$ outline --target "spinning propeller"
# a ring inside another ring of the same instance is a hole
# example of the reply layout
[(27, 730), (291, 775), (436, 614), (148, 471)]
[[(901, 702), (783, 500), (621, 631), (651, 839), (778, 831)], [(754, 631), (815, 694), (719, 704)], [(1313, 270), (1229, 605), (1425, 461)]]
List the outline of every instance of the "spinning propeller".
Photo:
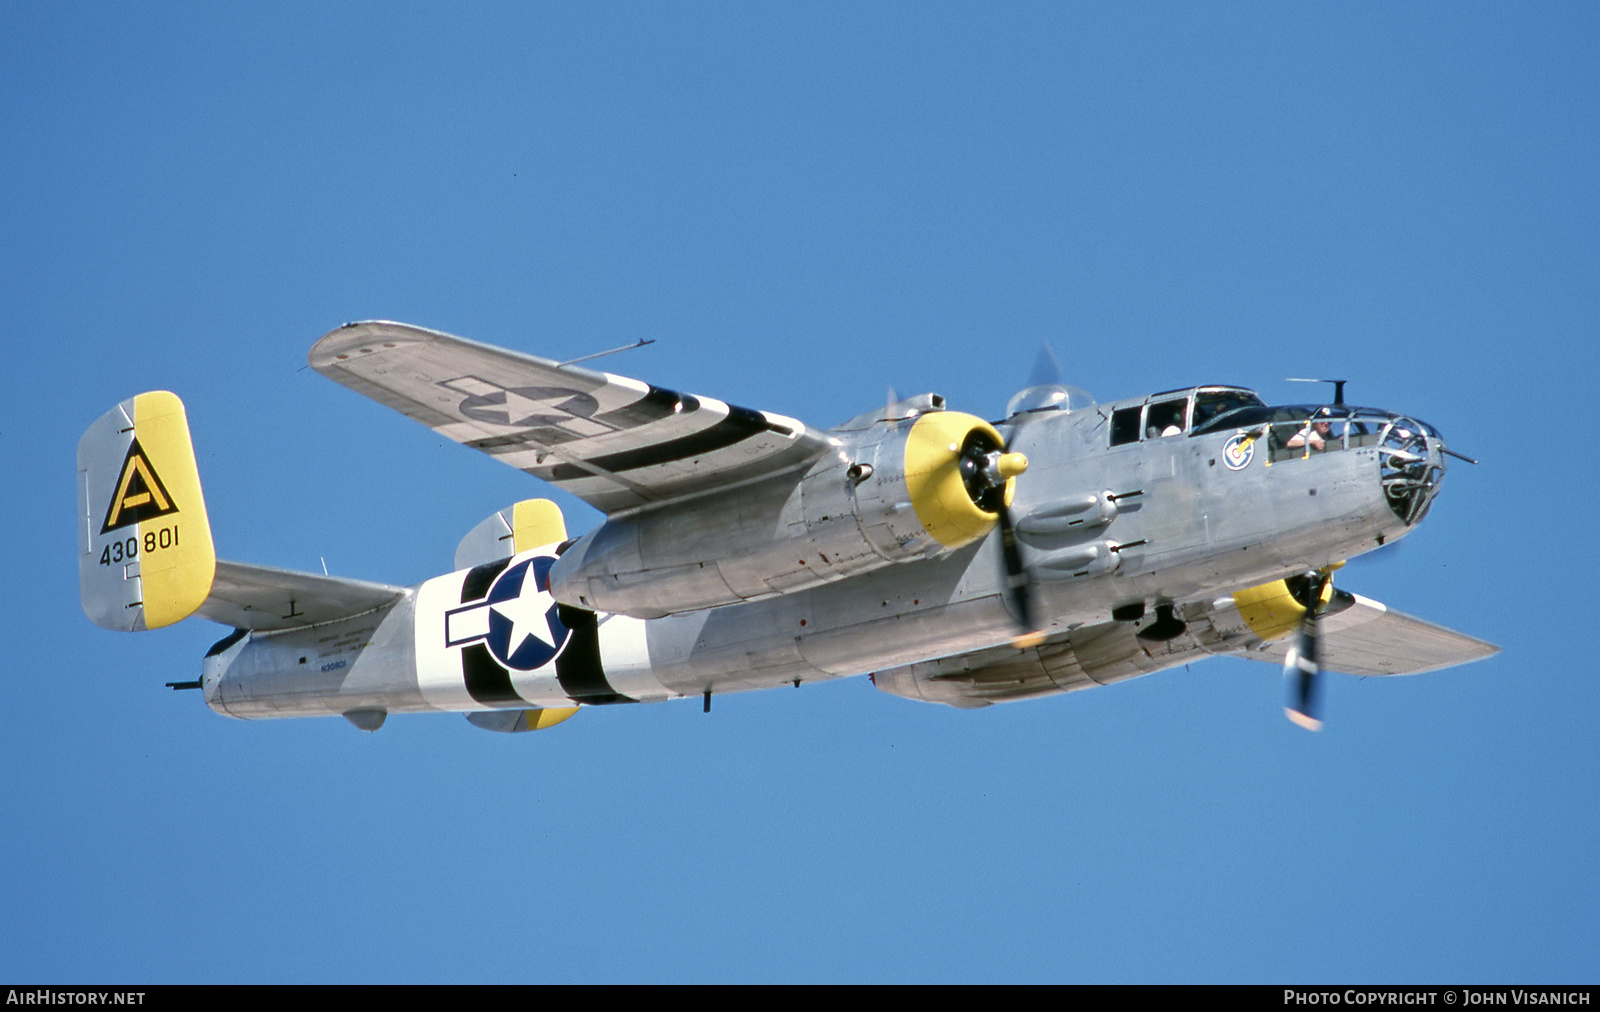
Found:
[(1034, 646), (1043, 641), (1045, 635), (1036, 622), (1033, 610), (1031, 581), (1023, 561), (1010, 511), (1008, 481), (1026, 471), (1029, 462), (1024, 454), (1010, 451), (1008, 444), (996, 447), (981, 433), (974, 432), (962, 447), (959, 468), (969, 496), (981, 508), (997, 515), (1000, 531), (1002, 559), (1005, 572), (1005, 586), (1021, 628), (1012, 643), (1020, 649)]
[(1319, 716), (1317, 677), (1320, 671), (1318, 636), (1319, 619), (1328, 612), (1331, 604), (1339, 611), (1353, 600), (1347, 593), (1333, 590), (1331, 583), (1334, 565), (1285, 579), (1289, 594), (1306, 610), (1285, 657), (1284, 676), (1288, 700), (1285, 706), (1286, 715), (1295, 724), (1312, 731), (1320, 730), (1323, 723)]
[(1010, 495), (1006, 494), (1006, 480), (1024, 472), (1028, 465), (1026, 456), (1010, 449), (1026, 417), (1037, 410), (1071, 410), (1093, 404), (1095, 399), (1083, 389), (1061, 385), (1063, 368), (1047, 342), (1042, 342), (1028, 379), (1028, 385), (1012, 397), (1006, 408), (1013, 427), (1003, 447), (963, 446), (961, 469), (970, 495), (980, 507), (997, 515), (1006, 592), (1018, 621), (1019, 631), (1011, 643), (1020, 650), (1039, 645), (1046, 637), (1034, 608), (1031, 576), (1025, 565), (1010, 510)]

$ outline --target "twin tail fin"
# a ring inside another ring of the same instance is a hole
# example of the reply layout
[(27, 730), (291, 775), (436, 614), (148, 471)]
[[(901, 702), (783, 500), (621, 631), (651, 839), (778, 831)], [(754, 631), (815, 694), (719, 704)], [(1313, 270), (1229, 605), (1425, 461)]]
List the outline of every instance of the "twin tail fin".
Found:
[(80, 596), (85, 614), (99, 626), (121, 632), (162, 628), (195, 614), (227, 625), (258, 631), (294, 628), (342, 618), (390, 605), (406, 592), (401, 587), (217, 560), (184, 406), (174, 393), (159, 391), (140, 394), (117, 405), (88, 428), (77, 450)]
[(89, 427), (77, 450), (80, 595), (85, 614), (100, 627), (121, 631), (152, 629), (174, 624), (198, 610), (211, 591), (216, 569), (216, 558), (184, 407), (178, 397), (167, 391), (143, 393), (118, 404)]

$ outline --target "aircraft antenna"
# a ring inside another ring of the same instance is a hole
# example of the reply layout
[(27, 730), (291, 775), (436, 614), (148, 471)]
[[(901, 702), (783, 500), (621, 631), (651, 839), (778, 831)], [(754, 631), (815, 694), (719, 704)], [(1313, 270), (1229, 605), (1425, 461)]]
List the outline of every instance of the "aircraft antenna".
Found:
[(1288, 377), (1286, 381), (1295, 382), (1322, 383), (1332, 383), (1335, 387), (1333, 406), (1344, 406), (1344, 390), (1347, 380), (1341, 379), (1291, 378)]
[(634, 349), (655, 343), (655, 339), (640, 339), (638, 342), (583, 356), (558, 363), (558, 367), (564, 367), (621, 352)]

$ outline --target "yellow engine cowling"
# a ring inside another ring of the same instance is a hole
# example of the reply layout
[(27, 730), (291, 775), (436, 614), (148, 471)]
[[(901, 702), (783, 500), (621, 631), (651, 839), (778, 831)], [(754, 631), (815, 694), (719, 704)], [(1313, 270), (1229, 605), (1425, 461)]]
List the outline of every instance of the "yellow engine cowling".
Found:
[[(984, 538), (997, 523), (1002, 504), (1009, 505), (1014, 494), (1014, 478), (1027, 466), (1023, 455), (1003, 453), (1004, 442), (997, 429), (978, 417), (959, 412), (939, 411), (926, 413), (886, 434), (874, 449), (870, 476), (858, 484), (853, 502), (861, 530), (878, 552), (896, 561), (935, 556)], [(1004, 484), (988, 485), (977, 474), (991, 457)]]

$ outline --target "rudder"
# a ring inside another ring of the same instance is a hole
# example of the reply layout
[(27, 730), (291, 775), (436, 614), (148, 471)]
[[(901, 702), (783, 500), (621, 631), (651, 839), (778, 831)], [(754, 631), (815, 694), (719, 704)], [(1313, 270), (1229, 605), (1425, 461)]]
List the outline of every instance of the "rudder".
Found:
[(188, 617), (207, 599), (214, 578), (216, 558), (184, 407), (175, 393), (156, 391), (141, 394), (122, 402), (91, 425), (81, 439), (77, 450), (81, 602), (87, 617), (104, 628), (126, 631), (160, 628)]

